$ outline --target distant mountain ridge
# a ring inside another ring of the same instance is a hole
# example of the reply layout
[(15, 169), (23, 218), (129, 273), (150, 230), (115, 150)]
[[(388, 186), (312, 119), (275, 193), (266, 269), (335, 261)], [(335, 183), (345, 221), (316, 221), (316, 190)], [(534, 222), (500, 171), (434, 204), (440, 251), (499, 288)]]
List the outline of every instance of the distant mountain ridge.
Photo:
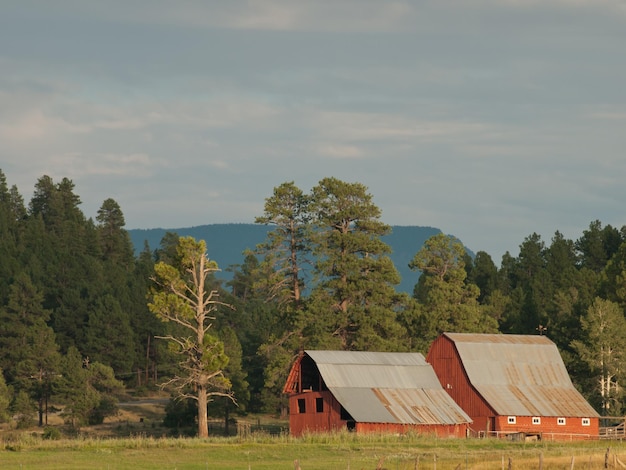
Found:
[[(165, 229), (161, 228), (147, 229), (132, 229), (128, 231), (136, 253), (142, 252), (147, 241), (151, 251), (160, 247), (161, 240), (167, 232), (173, 232), (181, 236), (191, 236), (198, 240), (205, 240), (209, 257), (217, 262), (222, 271), (216, 275), (219, 279), (229, 280), (233, 275), (225, 270), (230, 266), (242, 264), (244, 260), (243, 253), (248, 248), (252, 249), (258, 244), (264, 241), (268, 231), (273, 230), (272, 226), (244, 223), (232, 223), (230, 224), (213, 224), (182, 228)], [(401, 276), (401, 282), (397, 287), (397, 291), (411, 293), (419, 277), (419, 273), (409, 269), (408, 264), (419, 250), (427, 239), (442, 232), (438, 228), (418, 226), (392, 226), (392, 233), (381, 238), (393, 249), (390, 256)]]

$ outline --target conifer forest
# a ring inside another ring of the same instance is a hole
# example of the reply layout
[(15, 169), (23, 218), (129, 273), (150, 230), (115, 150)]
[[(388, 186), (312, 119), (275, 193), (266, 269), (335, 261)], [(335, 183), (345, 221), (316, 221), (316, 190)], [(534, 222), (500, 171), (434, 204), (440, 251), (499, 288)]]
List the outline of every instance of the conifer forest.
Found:
[[(443, 332), (545, 334), (557, 345), (575, 385), (601, 414), (615, 416), (622, 412), (626, 379), (626, 227), (613, 227), (595, 219), (574, 241), (557, 232), (547, 241), (528, 227), (529, 235), (498, 261), (482, 250), (470, 256), (458, 239), (439, 233), (416, 248), (406, 265), (421, 274), (412, 294), (398, 291), (399, 273), (389, 256), (391, 248), (382, 239), (391, 229), (366, 186), (329, 177), (305, 191), (289, 181), (270, 189), (255, 222), (270, 227), (267, 238), (244, 252), (241, 266), (221, 266), (218, 247), (213, 246), (214, 260), (205, 258), (205, 242), (167, 232), (159, 246), (146, 245), (136, 253), (125, 227), (123, 208), (113, 199), (104, 200), (96, 214), (83, 214), (73, 181), (42, 176), (36, 181), (30, 202), (0, 172), (0, 422), (15, 421), (17, 426), (45, 425), (49, 405), (62, 403), (65, 422), (74, 426), (99, 423), (115, 412), (119, 391), (164, 386), (173, 396), (196, 398), (194, 402), (177, 401), (178, 405), (207, 407), (209, 416), (220, 417), (249, 412), (284, 413), (287, 399), (282, 392), (290, 365), (302, 349), (326, 349), (427, 352), (432, 341)], [(216, 269), (233, 271), (229, 281), (215, 278)], [(198, 389), (207, 392), (203, 402), (198, 399)]]

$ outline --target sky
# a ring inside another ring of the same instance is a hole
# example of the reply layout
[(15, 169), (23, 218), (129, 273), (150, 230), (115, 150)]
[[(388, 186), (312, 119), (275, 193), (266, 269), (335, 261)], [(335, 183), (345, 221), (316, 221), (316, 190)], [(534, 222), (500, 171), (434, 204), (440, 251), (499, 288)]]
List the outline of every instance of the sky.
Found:
[(10, 187), (15, 184), (28, 203), (37, 180), (47, 174), (57, 183), (65, 176), (73, 181), (85, 216), (94, 218), (103, 201), (113, 197), (124, 213), (127, 228), (178, 228), (217, 223), (254, 222), (275, 187), (291, 180), (306, 193), (326, 176), (366, 185), (386, 224), (431, 226), (458, 237), (471, 251), (487, 251), (498, 265), (505, 251), (516, 257), (523, 239), (536, 232), (548, 246), (556, 231), (575, 241), (594, 219), (619, 228), (626, 224), (626, 0), (122, 0), (0, 0), (0, 165)]

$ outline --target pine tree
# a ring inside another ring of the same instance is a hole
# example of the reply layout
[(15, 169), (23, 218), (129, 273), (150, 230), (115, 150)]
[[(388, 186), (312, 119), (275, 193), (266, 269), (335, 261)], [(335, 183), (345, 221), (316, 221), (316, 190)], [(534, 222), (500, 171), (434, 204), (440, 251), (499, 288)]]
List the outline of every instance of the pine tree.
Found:
[[(22, 225), (23, 212), (20, 212), (19, 203), (19, 194), (14, 186), (9, 190), (4, 173), (0, 169), (0, 258), (3, 262), (0, 262), (0, 305), (4, 304), (7, 299), (11, 280), (20, 269), (19, 251), (18, 251)], [(22, 205), (21, 209), (25, 211), (22, 200)]]
[(9, 388), (6, 383), (2, 370), (0, 368), (0, 423), (4, 423), (10, 421), (10, 406), (12, 398), (12, 394)]
[(59, 355), (54, 333), (47, 323), (50, 313), (42, 307), (43, 297), (25, 273), (20, 273), (12, 285), (8, 305), (0, 310), (0, 349), (3, 353), (0, 365), (9, 381), (18, 390), (22, 390), (30, 395), (38, 404), (40, 426), (44, 424), (44, 420), (47, 416), (47, 404), (52, 392), (52, 385), (58, 375)]
[(93, 361), (81, 355), (75, 347), (70, 347), (61, 362), (61, 378), (57, 391), (58, 397), (65, 406), (62, 414), (67, 423), (76, 429), (85, 424), (101, 424), (106, 416), (114, 415), (117, 411), (117, 401), (116, 396), (124, 391), (124, 385), (114, 377), (114, 373), (112, 368), (103, 364)]
[(269, 225), (275, 228), (268, 233), (267, 240), (256, 247), (256, 253), (264, 257), (263, 262), (269, 265), (269, 272), (273, 273), (272, 277), (267, 281), (268, 295), (280, 305), (290, 304), (287, 309), (293, 311), (299, 310), (301, 306), (302, 291), (304, 291), (303, 266), (307, 261), (307, 256), (310, 251), (310, 231), (308, 205), (309, 198), (291, 182), (275, 187), (272, 197), (266, 199), (264, 211), (264, 215), (255, 219), (255, 223)]
[(464, 259), (465, 249), (461, 243), (451, 236), (440, 233), (428, 239), (410, 262), (408, 267), (422, 272), (415, 290), (415, 297), (422, 307), (419, 311), (420, 317), (415, 323), (416, 327), (412, 334), (428, 344), (444, 331), (477, 333), (497, 331), (497, 324), (494, 318), (486, 314), (478, 302), (479, 290), (475, 284), (466, 283), (466, 272)]
[(392, 228), (380, 221), (381, 211), (372, 201), (366, 187), (358, 183), (347, 183), (334, 178), (324, 178), (312, 191), (310, 210), (313, 216), (314, 225), (316, 262), (315, 271), (318, 281), (311, 294), (307, 337), (315, 346), (346, 349), (362, 349), (395, 350), (402, 347), (405, 331), (396, 319), (402, 297), (396, 294), (395, 287), (400, 281), (398, 272), (388, 256), (392, 249), (380, 238), (389, 233)]

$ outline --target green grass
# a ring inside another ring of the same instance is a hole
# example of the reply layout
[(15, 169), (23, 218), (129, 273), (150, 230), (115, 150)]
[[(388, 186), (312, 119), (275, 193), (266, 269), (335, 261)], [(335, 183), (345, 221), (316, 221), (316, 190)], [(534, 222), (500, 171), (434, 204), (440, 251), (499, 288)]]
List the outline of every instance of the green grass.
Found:
[(539, 468), (539, 457), (543, 455), (543, 469), (570, 469), (572, 456), (578, 469), (604, 469), (604, 458), (607, 447), (611, 448), (611, 460), (615, 457), (626, 464), (626, 443), (592, 441), (567, 443), (551, 442), (513, 442), (491, 439), (440, 439), (422, 436), (367, 435), (359, 436), (345, 432), (333, 434), (310, 435), (297, 439), (284, 435), (276, 436), (260, 433), (242, 439), (236, 438), (160, 438), (138, 437), (119, 439), (99, 439), (89, 438), (46, 440), (31, 434), (13, 435), (10, 440), (0, 441), (0, 469), (111, 469), (220, 469), (259, 470), (294, 469), (294, 459), (299, 461), (302, 470), (340, 470), (375, 469), (380, 461), (387, 470), (439, 469), (498, 469), (507, 468), (510, 458), (515, 469)]

